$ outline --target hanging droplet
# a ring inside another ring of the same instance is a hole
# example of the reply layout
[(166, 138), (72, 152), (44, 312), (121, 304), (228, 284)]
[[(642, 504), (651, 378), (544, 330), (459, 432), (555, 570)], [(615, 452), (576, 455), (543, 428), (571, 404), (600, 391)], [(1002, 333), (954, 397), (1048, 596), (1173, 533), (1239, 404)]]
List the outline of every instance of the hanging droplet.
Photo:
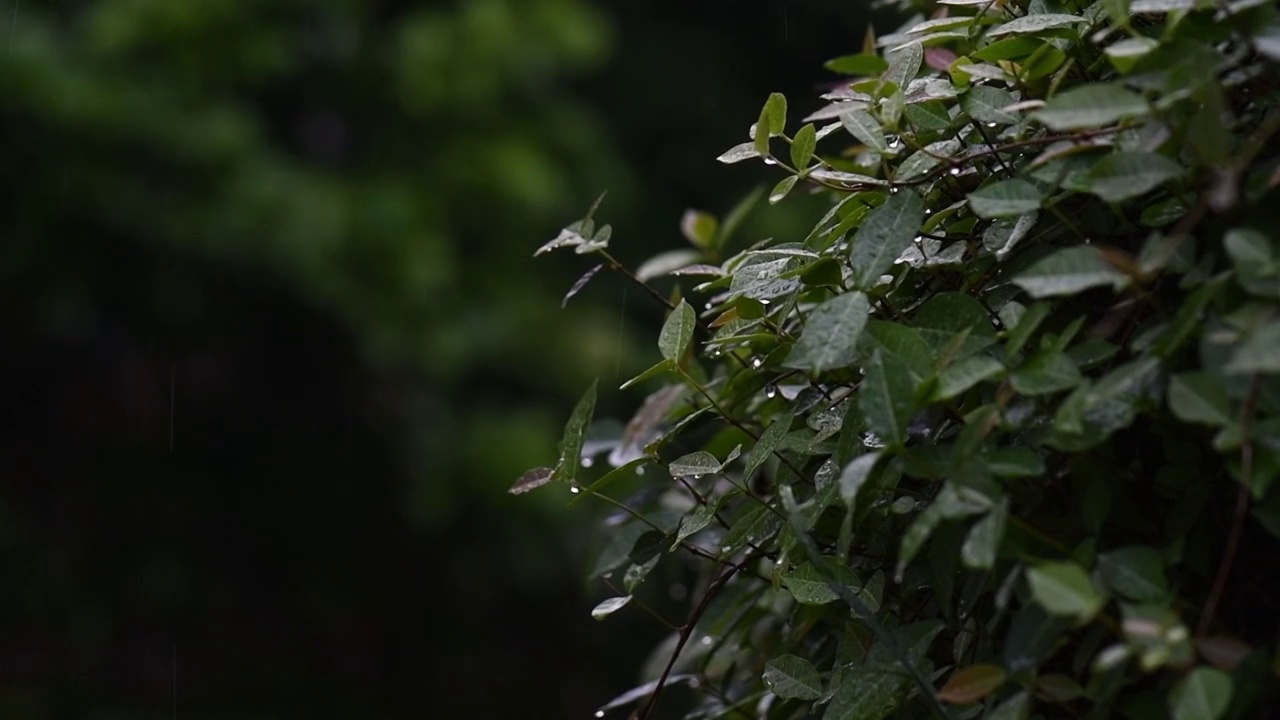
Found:
[(766, 278), (768, 274), (766, 270), (762, 270), (758, 272), (757, 277), (759, 279), (764, 279)]
[(594, 462), (592, 458), (588, 456), (581, 457), (581, 463), (582, 467), (587, 468), (592, 467)]
[(713, 305), (711, 302), (707, 302), (704, 307), (704, 309), (708, 311), (712, 309)]
[(594, 716), (597, 718), (603, 718), (605, 714), (603, 710), (597, 710)]
[(960, 168), (958, 167), (954, 167), (949, 171), (952, 176), (958, 176), (961, 172)]
[(987, 125), (988, 128), (993, 128), (997, 127), (997, 123), (995, 122), (989, 122)]
[[(705, 636), (701, 639), (701, 643), (706, 646), (713, 644), (713, 639), (709, 636)], [(726, 546), (726, 552), (728, 549)]]
[(923, 243), (923, 238), (922, 236), (918, 236), (914, 238), (914, 243), (919, 244)]
[(761, 304), (766, 306), (770, 304), (771, 301), (767, 299), (760, 299), (759, 301)]
[(645, 471), (644, 467), (642, 466), (636, 466), (635, 471), (636, 475), (640, 476), (644, 475)]
[(580, 487), (576, 485), (572, 485), (571, 487), (570, 485), (570, 492), (573, 494), (577, 494), (581, 492), (581, 491)]
[(766, 385), (765, 391), (766, 397), (770, 399), (774, 398), (777, 394), (778, 390), (777, 386), (773, 384)]
[(775, 165), (778, 163), (774, 159), (770, 157), (766, 157), (763, 162), (767, 165)]
[(899, 188), (895, 187), (891, 187), (890, 190), (890, 194), (895, 194), (899, 192)]

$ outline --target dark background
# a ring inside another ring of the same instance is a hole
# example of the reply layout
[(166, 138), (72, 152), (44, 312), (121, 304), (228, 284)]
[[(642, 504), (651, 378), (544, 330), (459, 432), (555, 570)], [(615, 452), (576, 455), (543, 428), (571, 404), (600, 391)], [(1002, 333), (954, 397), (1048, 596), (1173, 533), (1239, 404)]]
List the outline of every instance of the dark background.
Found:
[[(583, 581), (601, 541), (593, 510), (566, 509), (563, 494), (508, 496), (505, 489), (524, 469), (551, 461), (567, 411), (592, 378), (601, 378), (601, 414), (625, 419), (641, 396), (613, 389), (654, 360), (659, 308), (613, 278), (601, 277), (562, 312), (559, 296), (590, 263), (571, 254), (532, 259), (532, 251), (609, 189), (600, 217), (614, 225), (614, 251), (630, 263), (679, 245), (678, 218), (688, 206), (722, 213), (755, 185), (774, 181), (762, 167), (722, 166), (713, 157), (742, 140), (770, 90), (790, 96), (794, 118), (817, 107), (823, 60), (860, 48), (867, 10), (844, 0), (629, 2), (494, 0), (424, 3), (360, 0), (85, 0), (0, 3), (0, 318), (0, 554), (6, 582), (0, 588), (0, 718), (582, 717), (635, 682), (641, 661), (664, 630), (637, 612), (594, 623), (587, 611), (607, 590)], [(742, 235), (751, 240), (803, 231), (821, 209), (800, 198), (754, 216)]]

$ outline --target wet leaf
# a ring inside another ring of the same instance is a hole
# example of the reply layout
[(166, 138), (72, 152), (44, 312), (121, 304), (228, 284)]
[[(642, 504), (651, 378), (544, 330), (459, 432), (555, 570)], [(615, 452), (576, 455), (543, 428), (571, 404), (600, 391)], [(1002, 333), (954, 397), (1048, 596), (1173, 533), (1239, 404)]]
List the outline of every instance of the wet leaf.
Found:
[(509, 489), (509, 493), (515, 495), (523, 494), (548, 484), (551, 480), (554, 469), (542, 467), (532, 469), (523, 474)]
[(1169, 696), (1169, 707), (1173, 720), (1217, 720), (1226, 712), (1231, 700), (1233, 689), (1232, 677), (1217, 669), (1201, 667), (1193, 670), (1175, 685)]
[(1090, 288), (1109, 285), (1118, 291), (1128, 284), (1128, 277), (1114, 268), (1096, 248), (1089, 246), (1074, 246), (1061, 249), (1040, 260), (1014, 278), (1013, 282), (1033, 297), (1038, 298), (1077, 294)]
[(1032, 118), (1055, 130), (1062, 131), (1099, 128), (1122, 120), (1145, 116), (1151, 109), (1141, 96), (1116, 83), (1095, 83), (1075, 87), (1056, 96), (1043, 107), (1032, 114)]
[(668, 316), (660, 332), (658, 343), (662, 356), (673, 363), (677, 363), (688, 350), (692, 340), (696, 317), (694, 310), (686, 301), (682, 300)]
[(1055, 615), (1072, 617), (1081, 622), (1087, 622), (1100, 610), (1106, 599), (1097, 589), (1088, 575), (1079, 565), (1069, 562), (1048, 562), (1027, 569), (1027, 577), (1035, 601), (1048, 612)]
[(1182, 175), (1184, 171), (1181, 165), (1166, 156), (1155, 153), (1141, 152), (1118, 152), (1107, 155), (1092, 166), (1084, 179), (1084, 186), (1087, 191), (1108, 202), (1116, 203), (1138, 197)]
[(1029, 214), (1039, 209), (1043, 202), (1043, 194), (1031, 183), (1020, 178), (1015, 178), (988, 185), (968, 195), (969, 203), (975, 214), (983, 218), (1013, 218)]
[(862, 289), (871, 289), (919, 233), (924, 217), (924, 206), (921, 197), (913, 191), (903, 190), (890, 195), (884, 204), (869, 213), (860, 225), (852, 243), (851, 262), (853, 267), (855, 284)]
[(626, 605), (631, 601), (632, 596), (628, 595), (627, 596), (615, 597), (607, 599), (598, 604), (591, 612), (592, 618), (598, 620), (603, 620)]
[(878, 349), (864, 365), (865, 377), (858, 398), (858, 406), (866, 419), (867, 427), (891, 447), (901, 446), (907, 440), (907, 426), (912, 416), (915, 384), (908, 369), (900, 364), (884, 362)]
[(816, 373), (847, 366), (857, 359), (858, 342), (870, 312), (870, 305), (866, 296), (858, 292), (849, 292), (830, 299), (812, 311), (806, 321), (804, 330), (785, 361), (784, 366)]
[(815, 700), (822, 695), (822, 683), (817, 671), (808, 660), (794, 655), (785, 655), (769, 661), (766, 665), (763, 675), (763, 680), (769, 690), (779, 697), (788, 699)]
[(994, 665), (978, 664), (955, 671), (938, 693), (939, 698), (950, 704), (967, 704), (977, 702), (1001, 687), (1007, 679), (1007, 674), (1004, 669)]

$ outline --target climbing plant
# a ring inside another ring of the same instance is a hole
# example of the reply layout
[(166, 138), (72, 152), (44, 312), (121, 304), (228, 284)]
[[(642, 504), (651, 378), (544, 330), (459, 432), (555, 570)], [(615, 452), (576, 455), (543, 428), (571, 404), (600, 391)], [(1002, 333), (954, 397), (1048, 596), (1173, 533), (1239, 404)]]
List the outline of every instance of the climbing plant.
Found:
[(845, 78), (816, 111), (798, 120), (781, 94), (769, 97), (745, 141), (719, 156), (722, 163), (761, 161), (781, 173), (768, 203), (802, 192), (825, 194), (833, 202), (808, 235), (734, 244), (745, 204), (723, 218), (690, 210), (680, 226), (691, 247), (665, 252), (631, 272), (610, 253), (611, 228), (596, 222), (597, 206), (538, 251), (568, 249), (600, 260), (569, 294), (602, 268), (625, 273), (670, 310), (656, 342), (662, 360), (622, 386), (652, 388), (636, 415), (612, 434), (594, 417), (594, 385), (570, 415), (556, 465), (527, 472), (511, 491), (565, 492), (571, 502), (600, 501), (613, 509), (594, 574), (611, 593), (591, 615), (642, 612), (669, 629), (636, 687), (601, 707), (597, 715), (668, 716), (682, 702), (687, 718), (889, 718), (1172, 717), (1181, 720), (1264, 717), (1277, 698), (1280, 544), (1280, 179), (1280, 11), (1262, 0), (942, 0), (827, 67)]

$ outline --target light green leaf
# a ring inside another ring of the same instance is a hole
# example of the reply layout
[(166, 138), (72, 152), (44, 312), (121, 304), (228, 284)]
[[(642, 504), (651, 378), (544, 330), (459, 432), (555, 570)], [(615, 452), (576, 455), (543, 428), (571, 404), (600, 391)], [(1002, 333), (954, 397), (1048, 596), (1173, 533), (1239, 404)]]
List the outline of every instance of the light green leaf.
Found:
[(987, 185), (968, 195), (969, 204), (976, 215), (985, 219), (1018, 217), (1036, 211), (1041, 207), (1044, 197), (1041, 191), (1029, 181), (1019, 178), (1014, 178)]
[(825, 68), (833, 72), (845, 75), (870, 77), (881, 75), (888, 67), (888, 63), (878, 55), (868, 54), (858, 54), (839, 57), (828, 61), (824, 64)]
[(598, 604), (591, 612), (592, 617), (598, 621), (602, 621), (610, 615), (619, 610), (631, 601), (632, 596), (628, 595), (627, 596), (615, 597), (607, 599)]
[(1034, 600), (1050, 614), (1073, 617), (1080, 622), (1088, 622), (1106, 602), (1106, 598), (1097, 590), (1089, 576), (1079, 565), (1071, 562), (1048, 562), (1027, 569), (1027, 577)]
[(923, 64), (924, 54), (922, 45), (918, 42), (913, 42), (887, 54), (889, 66), (881, 76), (883, 81), (895, 83), (899, 88), (906, 88), (909, 82), (915, 78)]
[(624, 390), (629, 388), (639, 383), (675, 369), (677, 365), (673, 360), (665, 359), (622, 384), (619, 389)]
[(805, 124), (795, 135), (791, 148), (791, 156), (794, 167), (798, 170), (805, 169), (813, 155), (816, 145), (816, 128), (811, 124)]
[(1050, 349), (1037, 353), (1011, 374), (1010, 381), (1014, 389), (1021, 394), (1028, 396), (1049, 394), (1072, 388), (1080, 383), (1083, 379), (1076, 366), (1064, 353), (1054, 351)]
[[(760, 157), (762, 153), (758, 148), (758, 144), (753, 141), (739, 144), (726, 151), (716, 158), (717, 161), (726, 164), (732, 164), (752, 158)], [(765, 151), (767, 154), (767, 136), (763, 136), (766, 147)]]
[(841, 115), (840, 120), (844, 128), (852, 135), (873, 151), (883, 154), (890, 154), (884, 131), (879, 122), (865, 110), (855, 110)]
[(1106, 156), (1093, 165), (1082, 181), (1087, 191), (1110, 203), (1116, 203), (1138, 197), (1183, 174), (1184, 170), (1177, 162), (1161, 154), (1144, 152), (1117, 152)]
[(825, 302), (810, 313), (801, 336), (796, 342), (783, 366), (813, 372), (819, 372), (847, 366), (856, 360), (858, 341), (867, 321), (871, 306), (866, 296), (858, 291), (839, 295)]
[[(783, 578), (783, 584), (798, 602), (805, 605), (821, 605), (838, 600), (840, 596), (831, 586), (826, 575), (810, 562), (805, 562)], [(858, 587), (860, 583), (851, 569), (830, 558), (826, 565), (832, 576), (840, 583), (850, 587)]]
[(1142, 97), (1118, 84), (1108, 83), (1095, 83), (1077, 86), (1056, 96), (1033, 114), (1032, 118), (1055, 130), (1061, 131), (1099, 128), (1126, 119), (1144, 116), (1150, 112), (1150, 107)]
[(765, 126), (769, 135), (778, 135), (783, 133), (785, 128), (787, 112), (787, 100), (783, 94), (774, 92), (770, 95), (766, 102), (763, 112), (767, 122)]
[(961, 549), (961, 559), (965, 566), (974, 569), (988, 570), (994, 567), (1000, 544), (1003, 539), (1007, 515), (1007, 500), (997, 503), (986, 516), (973, 525)]
[(761, 435), (759, 439), (748, 454), (744, 464), (743, 479), (748, 480), (768, 459), (781, 445), (790, 429), (793, 417), (789, 414), (780, 415)]
[(1280, 373), (1280, 320), (1263, 326), (1254, 331), (1235, 351), (1225, 369), (1228, 373), (1237, 374), (1268, 373)]
[(1128, 277), (1113, 267), (1097, 249), (1091, 246), (1075, 246), (1061, 249), (1040, 260), (1014, 278), (1012, 282), (1020, 287), (1033, 297), (1038, 298), (1076, 294), (1090, 288), (1107, 285), (1118, 291), (1128, 284)]
[(1169, 696), (1169, 705), (1173, 720), (1219, 720), (1229, 707), (1233, 691), (1232, 677), (1220, 670), (1206, 667), (1200, 667), (1193, 670), (1175, 685)]
[(1013, 95), (1007, 91), (986, 85), (973, 85), (960, 97), (960, 107), (973, 119), (982, 123), (1012, 124), (1018, 121), (1018, 116), (1005, 110), (1005, 108), (1015, 103)]
[(1168, 593), (1168, 584), (1165, 576), (1163, 558), (1156, 548), (1149, 546), (1130, 546), (1099, 554), (1097, 561), (1098, 574), (1104, 585), (1114, 593), (1133, 601), (1157, 603), (1165, 599)]
[(856, 508), (857, 497), (861, 490), (867, 483), (876, 464), (881, 456), (879, 450), (858, 456), (848, 463), (842, 472), (839, 481), (841, 498), (850, 509)]
[(1073, 15), (1045, 13), (1047, 14), (1026, 15), (992, 29), (987, 33), (988, 37), (998, 37), (1008, 35), (1023, 35), (1070, 27), (1087, 22), (1084, 18)]
[(924, 206), (921, 197), (913, 191), (903, 190), (891, 194), (884, 204), (869, 213), (864, 219), (853, 239), (851, 255), (855, 284), (862, 289), (870, 289), (910, 244), (919, 232), (924, 218)]
[(915, 386), (909, 370), (899, 364), (885, 363), (878, 349), (871, 356), (864, 366), (865, 375), (858, 397), (858, 406), (864, 415), (868, 429), (893, 448), (903, 445), (907, 438), (907, 426), (913, 410), (913, 397)]
[(822, 695), (822, 682), (816, 669), (808, 660), (794, 655), (785, 655), (769, 661), (766, 665), (763, 675), (763, 681), (770, 691), (782, 699), (816, 700)]
[(660, 332), (658, 344), (662, 355), (666, 359), (677, 364), (687, 351), (692, 340), (696, 316), (692, 307), (682, 299), (675, 309), (669, 314)]
[(908, 122), (920, 130), (927, 132), (941, 132), (946, 130), (951, 126), (952, 120), (946, 106), (941, 102), (936, 100), (910, 104), (906, 107), (904, 113)]
[(671, 462), (668, 467), (668, 471), (672, 477), (691, 477), (696, 478), (705, 475), (712, 475), (720, 472), (723, 467), (722, 463), (711, 453), (704, 451), (698, 451), (685, 455)]
[(948, 400), (963, 393), (979, 383), (997, 377), (1003, 373), (1005, 368), (999, 361), (987, 356), (974, 355), (959, 360), (951, 364), (940, 373), (932, 394), (933, 401)]
[(680, 226), (683, 236), (694, 246), (704, 250), (712, 249), (715, 244), (715, 238), (719, 223), (716, 217), (708, 213), (694, 209), (689, 209), (683, 214)]
[(565, 426), (560, 445), (560, 456), (552, 476), (556, 482), (573, 483), (580, 465), (581, 452), (586, 429), (592, 418), (596, 401), (597, 381), (593, 381), (576, 406)]
[(1168, 391), (1168, 403), (1175, 416), (1187, 422), (1198, 423), (1219, 427), (1229, 425), (1233, 420), (1226, 385), (1222, 376), (1216, 373), (1202, 372), (1192, 372), (1171, 376)]
[(799, 177), (795, 175), (788, 175), (776, 184), (769, 194), (768, 198), (769, 204), (776, 204), (785, 198), (795, 186)]

